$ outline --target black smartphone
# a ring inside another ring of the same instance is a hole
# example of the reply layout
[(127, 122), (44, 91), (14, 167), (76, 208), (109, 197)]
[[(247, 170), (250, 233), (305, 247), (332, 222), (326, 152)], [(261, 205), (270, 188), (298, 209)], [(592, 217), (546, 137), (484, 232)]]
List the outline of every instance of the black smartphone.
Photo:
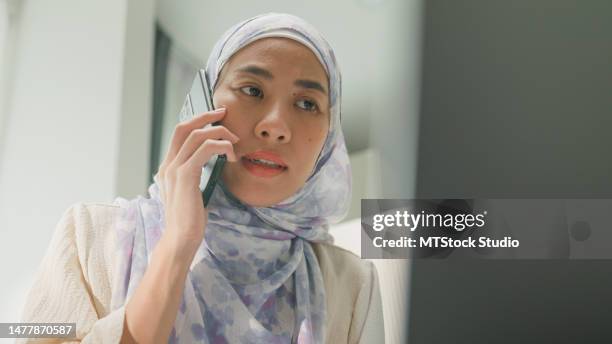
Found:
[[(209, 85), (207, 76), (205, 70), (199, 70), (195, 77), (190, 90), (187, 95), (179, 116), (180, 121), (183, 122), (192, 119), (193, 117), (215, 109), (212, 96), (212, 90)], [(202, 173), (199, 187), (201, 191), (205, 207), (207, 206), (221, 173), (227, 158), (225, 154), (219, 155), (215, 154), (202, 168)], [(218, 125), (220, 122), (216, 122), (211, 125)]]

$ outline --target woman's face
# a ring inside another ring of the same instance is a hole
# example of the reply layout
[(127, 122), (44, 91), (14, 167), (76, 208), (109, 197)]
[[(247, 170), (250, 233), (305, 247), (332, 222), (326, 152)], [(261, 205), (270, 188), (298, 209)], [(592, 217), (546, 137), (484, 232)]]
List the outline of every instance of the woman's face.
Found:
[(280, 202), (297, 192), (305, 183), (313, 169), (326, 137), (329, 126), (328, 78), (322, 66), (311, 50), (293, 40), (282, 38), (265, 38), (247, 45), (230, 58), (223, 68), (213, 96), (216, 107), (224, 107), (228, 110), (221, 123), (241, 139), (233, 146), (238, 160), (234, 162), (227, 162), (223, 170), (222, 177), (229, 190), (243, 202), (256, 207), (270, 206)]

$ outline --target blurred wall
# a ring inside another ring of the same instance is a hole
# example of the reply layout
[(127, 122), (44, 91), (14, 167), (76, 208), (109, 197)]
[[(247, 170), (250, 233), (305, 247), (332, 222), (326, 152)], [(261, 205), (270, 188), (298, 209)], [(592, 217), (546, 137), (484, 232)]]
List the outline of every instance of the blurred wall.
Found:
[[(422, 112), (420, 131), (417, 196), (425, 198), (612, 198), (612, 161), (610, 157), (612, 118), (612, 77), (610, 64), (612, 60), (612, 2), (603, 0), (516, 0), (432, 0), (426, 1), (423, 63)], [(421, 343), (608, 342), (612, 339), (611, 320), (612, 261), (446, 261), (418, 260), (413, 263), (410, 343)], [(612, 228), (593, 228), (607, 232)]]
[[(60, 216), (69, 205), (76, 202), (109, 202), (122, 190), (144, 190), (147, 157), (147, 122), (132, 121), (132, 116), (148, 118), (147, 79), (150, 63), (150, 41), (153, 27), (153, 5), (151, 1), (130, 1), (129, 7), (121, 0), (88, 1), (62, 0), (55, 1), (29, 0), (22, 2), (13, 60), (11, 66), (10, 94), (4, 115), (4, 130), (0, 136), (2, 150), (0, 154), (0, 271), (11, 280), (2, 284), (0, 295), (0, 321), (17, 321), (25, 296)], [(138, 154), (136, 147), (143, 147), (139, 153), (145, 156), (142, 167), (138, 159), (126, 162), (126, 156)], [(123, 179), (141, 181), (126, 188)]]
[(117, 177), (115, 189), (118, 195), (125, 198), (132, 198), (138, 195), (145, 195), (149, 184), (149, 175), (157, 171), (150, 171), (150, 146), (152, 139), (152, 104), (153, 82), (155, 4), (154, 0), (126, 0), (127, 12), (124, 41), (121, 109), (118, 166), (116, 173)]

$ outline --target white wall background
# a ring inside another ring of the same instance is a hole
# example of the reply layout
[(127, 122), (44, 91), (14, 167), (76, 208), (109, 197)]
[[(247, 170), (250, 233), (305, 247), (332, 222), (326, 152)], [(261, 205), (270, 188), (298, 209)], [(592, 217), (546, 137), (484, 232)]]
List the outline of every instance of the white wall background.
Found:
[(1, 116), (3, 129), (0, 133), (0, 243), (0, 322), (18, 321), (25, 294), (33, 280), (34, 273), (43, 256), (55, 226), (64, 210), (72, 203), (83, 201), (111, 202), (117, 194), (133, 196), (145, 187), (147, 166), (137, 159), (129, 161), (129, 156), (143, 155), (148, 164), (148, 129), (138, 117), (149, 118), (150, 65), (153, 31), (153, 5), (151, 1), (130, 1), (129, 10), (124, 0), (87, 1), (69, 0), (23, 0), (14, 34), (15, 43), (11, 48), (14, 58), (4, 64), (2, 81), (9, 74)]

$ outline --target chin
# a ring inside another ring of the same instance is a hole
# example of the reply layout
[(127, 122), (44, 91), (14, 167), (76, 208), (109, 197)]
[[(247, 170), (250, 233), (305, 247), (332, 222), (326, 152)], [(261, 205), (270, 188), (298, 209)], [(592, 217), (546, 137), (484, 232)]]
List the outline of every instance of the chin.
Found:
[(278, 191), (284, 188), (277, 183), (263, 183), (260, 181), (252, 180), (246, 176), (242, 176), (234, 178), (228, 176), (224, 173), (222, 177), (224, 183), (230, 192), (243, 203), (255, 207), (266, 207), (274, 205), (280, 202), (286, 198), (284, 194), (279, 194)]
[(239, 185), (231, 185), (231, 183), (227, 186), (231, 193), (242, 202), (250, 206), (257, 207), (267, 207), (272, 206), (284, 200), (287, 196), (276, 194), (277, 188), (273, 186), (264, 188), (264, 187), (243, 186)]

